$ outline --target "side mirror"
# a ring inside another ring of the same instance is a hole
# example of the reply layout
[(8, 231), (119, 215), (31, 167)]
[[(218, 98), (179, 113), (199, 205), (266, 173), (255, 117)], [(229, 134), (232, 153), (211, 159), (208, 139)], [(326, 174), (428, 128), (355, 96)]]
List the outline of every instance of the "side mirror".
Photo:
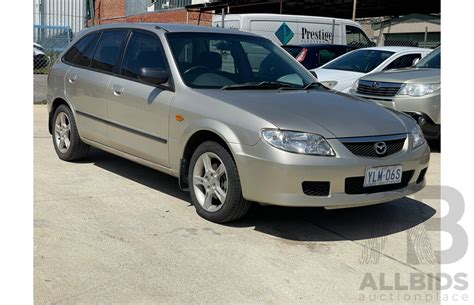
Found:
[(169, 78), (167, 71), (159, 68), (150, 68), (144, 67), (140, 69), (138, 77), (141, 80), (147, 83), (149, 83), (153, 85), (159, 85), (167, 82)]
[(311, 74), (317, 79), (318, 78), (316, 72), (314, 71), (310, 71)]
[(412, 63), (412, 66), (415, 66), (420, 60), (420, 58), (415, 58)]

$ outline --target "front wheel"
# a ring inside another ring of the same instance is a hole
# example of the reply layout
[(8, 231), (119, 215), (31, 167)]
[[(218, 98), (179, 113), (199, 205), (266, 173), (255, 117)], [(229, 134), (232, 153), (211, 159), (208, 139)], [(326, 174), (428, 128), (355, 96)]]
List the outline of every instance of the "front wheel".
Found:
[(194, 153), (191, 159), (188, 175), (188, 181), (190, 188), (191, 198), (198, 214), (202, 217), (210, 221), (218, 223), (223, 223), (235, 220), (244, 216), (248, 210), (251, 203), (243, 198), (241, 189), (240, 180), (235, 162), (229, 152), (219, 144), (210, 140), (201, 144)]

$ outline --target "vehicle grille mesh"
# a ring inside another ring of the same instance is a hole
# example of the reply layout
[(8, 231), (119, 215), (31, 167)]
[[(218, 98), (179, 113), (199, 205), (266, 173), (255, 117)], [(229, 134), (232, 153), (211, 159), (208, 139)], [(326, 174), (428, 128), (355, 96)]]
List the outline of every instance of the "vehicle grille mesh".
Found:
[(391, 140), (384, 141), (387, 147), (386, 153), (381, 155), (377, 154), (376, 150), (374, 145), (380, 141), (356, 142), (344, 142), (342, 139), (342, 142), (346, 148), (350, 150), (354, 155), (365, 157), (371, 157), (373, 158), (389, 156), (398, 152), (403, 148), (406, 137), (401, 139)]
[(357, 89), (357, 93), (366, 95), (379, 96), (391, 97), (396, 95), (401, 88), (402, 84), (398, 83), (388, 83), (382, 82), (366, 81), (360, 80)]

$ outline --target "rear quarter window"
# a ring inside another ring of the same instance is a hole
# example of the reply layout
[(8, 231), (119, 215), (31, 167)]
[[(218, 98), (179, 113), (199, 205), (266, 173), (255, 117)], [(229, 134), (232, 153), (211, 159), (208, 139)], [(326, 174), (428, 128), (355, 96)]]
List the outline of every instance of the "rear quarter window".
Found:
[(63, 58), (66, 63), (77, 65), (81, 63), (87, 66), (89, 63), (86, 58), (90, 58), (95, 48), (99, 34), (97, 33), (93, 33), (86, 36), (81, 39), (67, 51)]

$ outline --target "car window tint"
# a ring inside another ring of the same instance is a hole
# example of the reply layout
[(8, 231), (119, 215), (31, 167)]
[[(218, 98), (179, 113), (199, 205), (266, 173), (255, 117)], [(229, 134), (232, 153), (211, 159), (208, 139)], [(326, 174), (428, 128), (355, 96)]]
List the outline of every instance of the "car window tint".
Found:
[(129, 30), (113, 30), (111, 31), (104, 31), (101, 36), (95, 51), (91, 66), (93, 68), (108, 72), (112, 72), (115, 65), (117, 61), (120, 51), (121, 46)]
[(434, 50), (418, 62), (416, 65), (417, 68), (429, 68), (440, 69), (441, 62), (440, 59), (440, 47), (438, 47), (438, 48)]
[(279, 82), (297, 86), (309, 83), (313, 81), (309, 73), (299, 65), (285, 52), (268, 40), (263, 38), (244, 35), (213, 33), (168, 33), (167, 38), (177, 63), (179, 72), (187, 85), (196, 88), (220, 88), (227, 85), (261, 82)]
[[(235, 66), (233, 57), (231, 53), (231, 49), (227, 47), (223, 41), (219, 40), (209, 40), (209, 52), (204, 52), (200, 54), (205, 57), (214, 56), (208, 59), (216, 62), (220, 61), (220, 67), (217, 68), (218, 71), (234, 74), (237, 72)], [(220, 59), (219, 60), (217, 55), (211, 55), (207, 53), (213, 53), (219, 55)]]
[(64, 60), (69, 63), (77, 64), (80, 60), (86, 53), (90, 53), (89, 58), (93, 51), (98, 38), (98, 33), (94, 33), (84, 37), (68, 50), (64, 57)]
[(324, 64), (339, 56), (334, 52), (336, 51), (323, 49), (321, 50), (320, 50), (318, 55), (319, 59), (319, 63), (318, 64), (319, 66)]
[(139, 31), (135, 31), (130, 38), (126, 49), (122, 66), (121, 74), (131, 78), (138, 78), (138, 75), (141, 68), (159, 68), (165, 70), (166, 66), (164, 56), (161, 47), (160, 39), (153, 34)]
[(419, 53), (415, 53), (417, 54), (409, 54), (401, 56), (392, 61), (384, 70), (399, 69), (403, 68), (410, 67), (414, 64), (415, 59), (419, 59), (421, 58), (421, 54)]
[(270, 51), (262, 46), (254, 43), (242, 41), (240, 44), (247, 55), (248, 60), (250, 64), (251, 68), (253, 72), (259, 72), (262, 62), (267, 58), (270, 53)]
[(394, 52), (369, 49), (359, 49), (347, 54), (332, 61), (323, 67), (326, 69), (341, 70), (348, 71), (352, 71), (362, 73), (368, 73), (376, 68), (380, 65), (391, 56), (395, 53)]

